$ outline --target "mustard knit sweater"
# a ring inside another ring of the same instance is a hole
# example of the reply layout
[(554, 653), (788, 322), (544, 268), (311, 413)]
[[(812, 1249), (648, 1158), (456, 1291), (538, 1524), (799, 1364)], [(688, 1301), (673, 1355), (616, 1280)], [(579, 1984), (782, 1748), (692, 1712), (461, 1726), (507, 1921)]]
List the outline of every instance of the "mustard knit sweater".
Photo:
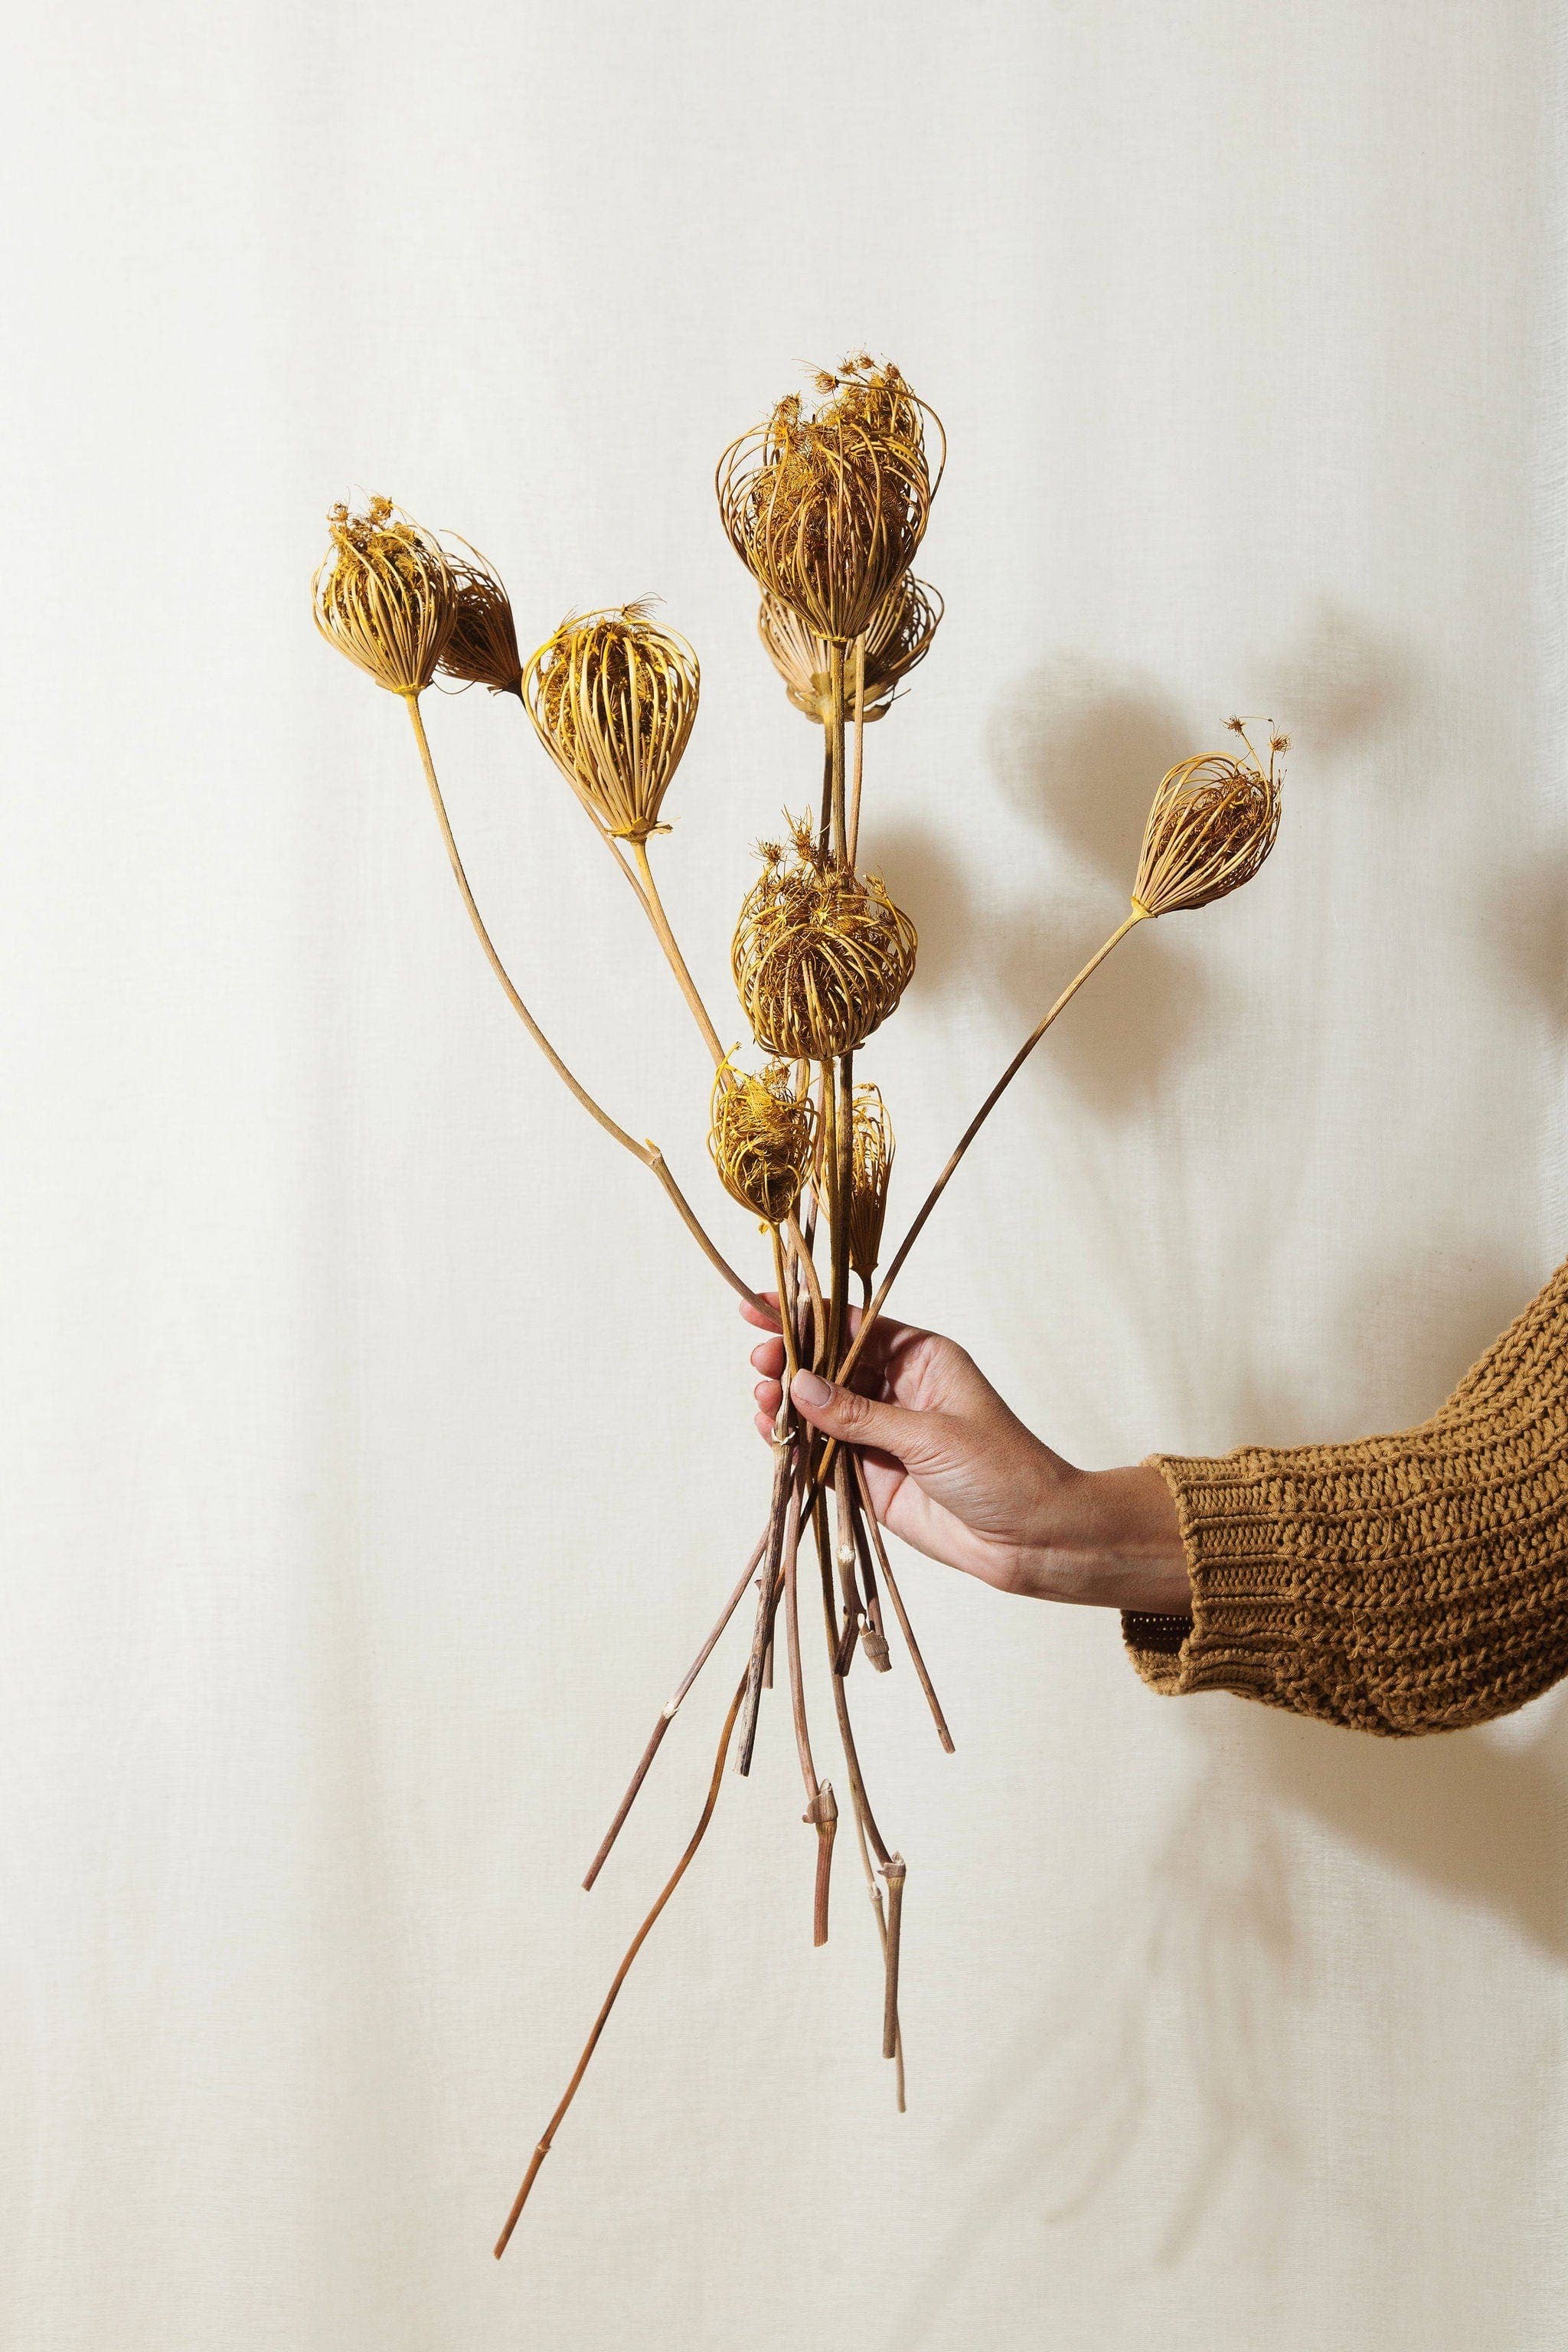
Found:
[(1163, 1694), (1226, 1690), (1320, 1719), (1389, 1736), (1472, 1726), (1516, 1708), (1568, 1673), (1568, 1265), (1563, 1265), (1428, 1422), (1405, 1433), (1329, 1446), (1243, 1449), (1220, 1459), (1155, 1456), (1175, 1500), (1193, 1585), (1190, 1616), (1123, 1615), (1124, 1640), (1140, 1675)]

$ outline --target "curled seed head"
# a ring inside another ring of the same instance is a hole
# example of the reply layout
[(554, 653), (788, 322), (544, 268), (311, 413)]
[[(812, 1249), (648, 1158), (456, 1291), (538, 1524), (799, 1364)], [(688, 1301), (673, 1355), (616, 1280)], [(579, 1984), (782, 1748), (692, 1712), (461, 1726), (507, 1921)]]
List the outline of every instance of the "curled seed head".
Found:
[[(1200, 755), (1177, 765), (1163, 777), (1151, 807), (1133, 895), (1134, 908), (1152, 916), (1204, 906), (1243, 886), (1257, 874), (1275, 844), (1280, 812), (1279, 753), (1288, 746), (1270, 723), (1270, 750), (1266, 770), (1256, 759), (1242, 761), (1226, 754)], [(1245, 721), (1226, 721), (1245, 740)]]
[[(867, 630), (918, 551), (940, 478), (944, 448), (940, 422), (891, 363), (878, 368), (862, 353), (816, 378), (819, 404), (808, 414), (796, 394), (778, 402), (765, 422), (737, 440), (721, 457), (715, 479), (721, 518), (731, 543), (764, 591), (789, 606), (816, 635), (844, 644)], [(936, 436), (939, 460), (933, 476), (927, 447), (928, 428)]]
[(456, 610), (452, 630), (438, 666), (441, 674), (464, 685), (480, 684), (495, 693), (521, 693), (521, 666), (513, 615), (505, 587), (489, 562), (468, 543), (452, 536), (447, 559), (456, 591)]
[(667, 827), (658, 823), (659, 807), (689, 740), (699, 701), (700, 672), (696, 653), (683, 638), (655, 625), (646, 602), (567, 619), (531, 657), (522, 673), (522, 695), (540, 740), (595, 819), (609, 836), (640, 841)]
[(875, 1274), (880, 1253), (889, 1181), (896, 1148), (891, 1121), (878, 1087), (869, 1083), (855, 1087), (852, 1110), (852, 1179), (847, 1244), (853, 1271), (868, 1285)]
[(737, 1069), (731, 1059), (716, 1074), (711, 1102), (710, 1150), (721, 1180), (731, 1197), (768, 1224), (777, 1225), (792, 1213), (815, 1154), (816, 1110), (809, 1093), (796, 1093), (790, 1067), (773, 1060), (760, 1076)]
[(339, 503), (328, 511), (331, 543), (311, 583), (317, 628), (341, 652), (384, 688), (404, 695), (417, 695), (428, 687), (447, 644), (456, 614), (457, 591), (450, 563), (435, 536), (397, 509), (388, 499), (376, 496), (357, 511)]
[(860, 877), (820, 849), (806, 821), (793, 823), (790, 849), (765, 863), (743, 904), (731, 953), (735, 984), (757, 1041), (767, 1052), (791, 1059), (826, 1059), (856, 1050), (895, 1009), (914, 968), (917, 942), (914, 926), (891, 900), (879, 877)]
[[(926, 655), (943, 614), (942, 601), (937, 592), (905, 572), (883, 600), (866, 634), (865, 684), (862, 716), (867, 724), (880, 718), (890, 708), (900, 684)], [(780, 598), (764, 593), (759, 613), (759, 635), (795, 708), (819, 724), (828, 719), (829, 645)], [(853, 674), (846, 673), (850, 718), (855, 717)]]

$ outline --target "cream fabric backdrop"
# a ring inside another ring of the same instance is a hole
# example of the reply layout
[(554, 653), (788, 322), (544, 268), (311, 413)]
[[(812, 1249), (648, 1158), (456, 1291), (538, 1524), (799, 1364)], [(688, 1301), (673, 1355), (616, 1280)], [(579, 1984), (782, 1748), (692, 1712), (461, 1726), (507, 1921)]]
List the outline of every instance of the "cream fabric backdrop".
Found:
[[(404, 7), (74, 5), (13, 26), (8, 277), (1, 2265), (7, 2340), (26, 2352), (443, 2352), (521, 2345), (1520, 2352), (1561, 2341), (1566, 2175), (1566, 1700), (1491, 1730), (1386, 1747), (1226, 1699), (1162, 1703), (1122, 1662), (1113, 1620), (1013, 1605), (921, 1563), (907, 1572), (958, 1739), (938, 1752), (907, 1673), (864, 1692), (876, 1789), (911, 1862), (906, 2018), (911, 2111), (900, 2123), (877, 2053), (869, 1925), (847, 1865), (837, 1934), (814, 1955), (805, 1836), (779, 1717), (648, 1950), (505, 2265), (488, 2254), (533, 2138), (707, 1772), (720, 1683), (703, 1686), (591, 1899), (576, 1890), (649, 1722), (758, 1520), (764, 1464), (731, 1301), (522, 1040), (484, 969), (445, 869), (402, 714), (315, 640), (308, 620), (323, 510), (351, 483), (382, 488), (491, 551), (538, 636), (572, 605), (651, 591), (698, 642), (704, 709), (659, 854), (677, 921), (716, 1006), (749, 842), (810, 790), (813, 752), (765, 670), (710, 471), (727, 437), (813, 358), (869, 339), (942, 410), (953, 444), (924, 562), (950, 616), (907, 704), (870, 739), (868, 845), (922, 929), (922, 967), (869, 1065), (901, 1135), (896, 1223), (984, 1085), (1121, 901), (1152, 780), (1231, 709), (1273, 710), (1297, 740), (1284, 832), (1245, 899), (1140, 936), (1031, 1070), (913, 1262), (906, 1310), (961, 1333), (1005, 1391), (1072, 1458), (1395, 1426), (1421, 1415), (1531, 1294), (1563, 1247), (1562, 404), (1554, 13), (1516, 1)], [(753, 1251), (702, 1158), (703, 1058), (622, 895), (516, 714), (482, 698), (432, 702), (430, 723), (475, 884), (529, 992), (603, 1095)]]

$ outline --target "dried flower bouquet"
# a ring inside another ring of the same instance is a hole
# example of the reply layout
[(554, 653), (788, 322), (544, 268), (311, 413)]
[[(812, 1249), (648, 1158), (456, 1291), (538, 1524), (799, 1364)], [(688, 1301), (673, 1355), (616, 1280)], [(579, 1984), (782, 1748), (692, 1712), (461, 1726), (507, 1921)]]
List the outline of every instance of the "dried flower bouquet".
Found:
[[(710, 1236), (655, 1143), (639, 1142), (589, 1094), (540, 1027), (493, 946), (464, 871), (425, 731), (420, 699), (437, 676), (517, 697), (647, 919), (712, 1062), (710, 1150), (721, 1181), (765, 1231), (787, 1364), (847, 1381), (917, 1237), (991, 1109), (1079, 988), (1138, 923), (1223, 897), (1256, 875), (1276, 838), (1283, 739), (1269, 727), (1260, 753), (1239, 719), (1226, 722), (1242, 748), (1184, 761), (1155, 790), (1127, 916), (1049, 1007), (983, 1100), (877, 1281), (894, 1150), (893, 1129), (879, 1088), (857, 1078), (856, 1055), (897, 1007), (916, 963), (915, 925), (858, 857), (867, 725), (884, 718), (940, 625), (942, 600), (911, 575), (946, 458), (941, 423), (895, 367), (861, 355), (816, 380), (816, 405), (787, 396), (719, 461), (716, 490), (726, 534), (762, 592), (758, 633), (794, 707), (822, 731), (818, 803), (760, 849), (761, 868), (742, 906), (731, 946), (732, 977), (763, 1066), (750, 1070), (727, 1054), (687, 966), (660, 898), (648, 847), (697, 713), (700, 676), (696, 653), (641, 604), (570, 617), (524, 662), (503, 583), (468, 542), (426, 530), (382, 498), (331, 513), (331, 545), (313, 584), (321, 632), (381, 686), (404, 698), (451, 868), (486, 957), (529, 1034), (590, 1117), (653, 1173), (708, 1261), (742, 1297), (760, 1303)], [(806, 1696), (801, 1584), (805, 1550), (815, 1560), (831, 1696), (851, 1824), (883, 1957), (882, 2046), (904, 2105), (899, 1977), (906, 1867), (872, 1811), (856, 1743), (847, 1685), (858, 1650), (878, 1673), (894, 1663), (886, 1605), (945, 1749), (953, 1744), (875, 1517), (859, 1458), (817, 1438), (791, 1411), (788, 1381), (774, 1429), (769, 1510), (757, 1543), (695, 1658), (662, 1711), (584, 1884), (595, 1883), (675, 1716), (751, 1590), (756, 1596), (747, 1654), (725, 1715), (706, 1798), (688, 1845), (624, 1956), (561, 2102), (539, 2140), (495, 2251), (502, 2253), (637, 1952), (702, 1843), (731, 1750), (746, 1773), (780, 1636), (806, 1822), (815, 1833), (813, 1938), (826, 1942), (839, 1802), (817, 1759)]]

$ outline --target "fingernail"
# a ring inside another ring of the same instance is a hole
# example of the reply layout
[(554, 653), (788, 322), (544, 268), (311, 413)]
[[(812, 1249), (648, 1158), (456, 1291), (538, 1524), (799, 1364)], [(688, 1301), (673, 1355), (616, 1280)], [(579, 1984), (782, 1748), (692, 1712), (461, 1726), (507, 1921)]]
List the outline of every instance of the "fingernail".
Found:
[(831, 1385), (814, 1372), (803, 1370), (797, 1372), (792, 1383), (792, 1394), (795, 1401), (809, 1410), (819, 1410), (828, 1402), (832, 1394)]

